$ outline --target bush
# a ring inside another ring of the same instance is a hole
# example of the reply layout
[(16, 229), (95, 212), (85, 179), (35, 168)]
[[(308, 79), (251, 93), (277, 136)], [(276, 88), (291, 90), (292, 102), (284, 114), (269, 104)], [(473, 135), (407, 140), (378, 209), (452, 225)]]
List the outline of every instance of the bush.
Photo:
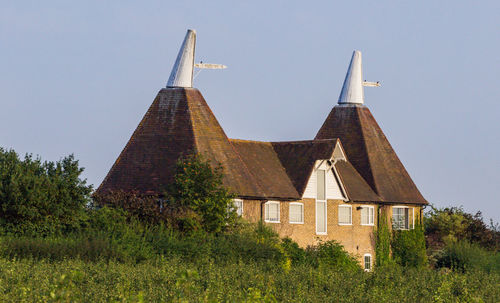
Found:
[(343, 249), (345, 248), (333, 239), (329, 241), (323, 241), (319, 242), (316, 246), (310, 246), (306, 249), (308, 262), (316, 267), (327, 268), (333, 268), (345, 270), (361, 270), (360, 266), (356, 259)]
[(500, 250), (500, 231), (497, 224), (496, 227), (491, 221), (489, 226), (485, 224), (481, 212), (474, 214), (466, 213), (461, 207), (437, 208), (431, 206), (430, 211), (426, 213), (424, 218), (425, 228), (425, 233), (428, 245), (431, 249), (440, 249), (450, 242), (463, 241), (474, 243), (491, 250)]
[(232, 226), (237, 218), (232, 206), (234, 196), (223, 186), (223, 168), (219, 165), (213, 168), (209, 160), (198, 154), (194, 154), (184, 157), (180, 157), (176, 165), (176, 173), (173, 183), (169, 184), (165, 193), (165, 210), (172, 226), (182, 231), (190, 231), (202, 230), (210, 233), (219, 232)]
[(92, 187), (87, 185), (85, 180), (79, 178), (84, 169), (79, 167), (77, 160), (71, 155), (57, 162), (44, 162), (39, 158), (34, 158), (30, 155), (26, 155), (24, 160), (20, 160), (16, 152), (12, 150), (8, 151), (0, 148), (0, 224), (5, 232), (30, 235), (49, 235), (77, 229), (85, 213), (85, 207), (90, 201), (89, 197)]
[(425, 237), (422, 225), (416, 224), (414, 229), (408, 230), (394, 230), (392, 240), (391, 246), (394, 260), (399, 264), (403, 266), (422, 267), (428, 264), (425, 242)]
[(464, 241), (460, 241), (456, 242), (452, 242), (439, 252), (436, 258), (436, 268), (444, 267), (456, 270), (462, 271), (479, 270), (487, 272), (495, 272), (500, 274), (500, 253), (493, 253), (481, 247), (477, 244), (471, 243)]

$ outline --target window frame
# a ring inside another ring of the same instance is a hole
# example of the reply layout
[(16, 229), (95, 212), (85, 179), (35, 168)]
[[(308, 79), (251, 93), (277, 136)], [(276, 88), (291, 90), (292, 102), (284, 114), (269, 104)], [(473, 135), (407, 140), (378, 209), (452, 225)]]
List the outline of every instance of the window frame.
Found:
[[(243, 199), (240, 199), (237, 198), (233, 199), (233, 208), (236, 212), (239, 217), (243, 217), (244, 211), (244, 203)], [(235, 205), (235, 202), (241, 202), (241, 214), (238, 214), (238, 209)]]
[[(264, 214), (264, 221), (267, 223), (281, 223), (280, 220), (280, 201), (267, 201), (266, 203), (265, 201)], [(278, 205), (277, 220), (277, 221), (272, 220), (268, 220), (268, 212), (267, 205), (274, 205), (272, 204)]]
[[(363, 255), (363, 268), (365, 272), (370, 272), (372, 271), (373, 259), (371, 254), (369, 253), (367, 253)], [(369, 268), (366, 268), (366, 263), (367, 265), (366, 258), (367, 257), (369, 257), (370, 261), (369, 262)]]
[[(290, 202), (289, 205), (289, 223), (292, 224), (304, 224), (304, 203), (298, 202)], [(301, 222), (291, 221), (291, 206), (293, 205), (297, 205), (301, 206)]]
[[(404, 206), (392, 206), (392, 214), (391, 218), (392, 222), (392, 229), (395, 230), (411, 230), (415, 228), (415, 209), (414, 207)], [(402, 227), (404, 228), (394, 228), (394, 209), (408, 209), (408, 217), (411, 209), (411, 216), (412, 214), (411, 223), (410, 225), (410, 218), (406, 218), (404, 222), (403, 222), (405, 226), (406, 224), (406, 220), (408, 220), (408, 228)]]
[[(375, 207), (370, 205), (361, 205), (360, 214), (360, 225), (365, 226), (374, 226), (375, 224)], [(363, 221), (363, 216), (362, 212), (364, 208), (368, 209), (368, 223), (364, 224)], [(372, 213), (371, 220), (372, 218), (372, 222), (370, 224), (370, 208), (372, 212)]]
[[(315, 226), (316, 234), (319, 235), (327, 235), (328, 231), (328, 227), (327, 216), (328, 218), (327, 211), (327, 201), (325, 200), (316, 200), (315, 205), (315, 216), (316, 222)], [(324, 233), (323, 231), (319, 232), (318, 229), (318, 214), (319, 216), (318, 208), (318, 204), (324, 204), (324, 225), (325, 229)]]
[[(345, 226), (353, 225), (352, 221), (352, 205), (344, 204), (339, 204), (338, 207), (338, 225)], [(350, 223), (341, 223), (340, 220), (340, 208), (349, 208), (350, 210)]]

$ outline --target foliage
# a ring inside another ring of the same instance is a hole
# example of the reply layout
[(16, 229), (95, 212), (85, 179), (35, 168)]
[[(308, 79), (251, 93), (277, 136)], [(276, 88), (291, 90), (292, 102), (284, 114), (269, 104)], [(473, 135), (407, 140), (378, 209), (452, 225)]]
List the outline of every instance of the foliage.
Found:
[(57, 162), (44, 162), (39, 158), (35, 158), (31, 155), (26, 155), (22, 161), (14, 150), (6, 151), (0, 147), (0, 224), (5, 232), (20, 234), (47, 235), (77, 228), (82, 218), (85, 214), (85, 207), (89, 202), (89, 196), (93, 187), (87, 186), (85, 181), (79, 178), (84, 169), (79, 166), (77, 160), (71, 155)]
[(392, 265), (394, 263), (391, 257), (391, 232), (388, 225), (386, 216), (382, 213), (378, 218), (378, 226), (374, 233), (375, 239), (375, 246), (376, 264), (375, 262), (376, 267), (380, 267)]
[(308, 258), (311, 264), (316, 267), (327, 268), (333, 268), (345, 270), (362, 270), (356, 259), (344, 250), (344, 247), (336, 241), (331, 240), (329, 241), (322, 241), (317, 245), (308, 247), (307, 250)]
[(491, 222), (489, 226), (485, 225), (481, 212), (474, 214), (466, 213), (461, 207), (437, 208), (432, 206), (425, 216), (425, 232), (427, 239), (428, 246), (432, 249), (439, 249), (452, 242), (462, 241), (462, 240), (477, 244), (485, 248), (492, 250), (500, 250), (500, 229)]
[(500, 252), (493, 253), (483, 248), (477, 244), (471, 243), (464, 241), (459, 241), (457, 242), (453, 242), (446, 246), (439, 254), (436, 261), (436, 267), (445, 267), (461, 271), (480, 270), (486, 272), (495, 272), (500, 274)]
[(208, 263), (198, 264), (184, 261), (177, 258), (166, 258), (148, 261), (138, 264), (128, 264), (101, 261), (88, 263), (80, 260), (66, 260), (51, 262), (40, 260), (7, 260), (0, 257), (0, 302), (140, 302), (228, 302), (422, 302), (500, 302), (500, 274), (471, 271), (463, 273), (459, 272), (442, 272), (425, 269), (404, 269), (396, 266), (371, 273), (356, 271), (337, 270), (330, 268), (316, 268), (306, 265), (294, 266), (287, 272), (278, 266), (270, 267), (261, 262), (242, 263), (234, 262), (219, 264)]
[(124, 210), (127, 214), (144, 222), (152, 224), (157, 224), (167, 221), (166, 212), (162, 212), (161, 205), (159, 198), (155, 196), (145, 196), (136, 191), (131, 191), (127, 192), (118, 190), (116, 191), (111, 191), (103, 193), (94, 193), (92, 197), (94, 208), (107, 207), (122, 210)]
[(403, 266), (422, 267), (428, 264), (425, 242), (425, 237), (423, 227), (421, 224), (415, 224), (415, 228), (410, 230), (394, 230), (391, 243), (392, 252), (394, 260), (399, 264)]
[(184, 157), (180, 157), (176, 165), (176, 173), (173, 182), (168, 185), (165, 194), (165, 211), (167, 212), (173, 226), (182, 231), (191, 231), (202, 230), (208, 232), (220, 232), (235, 223), (236, 215), (232, 207), (232, 200), (234, 197), (223, 185), (223, 167), (219, 165), (213, 168), (209, 160), (206, 160), (201, 154), (193, 154)]

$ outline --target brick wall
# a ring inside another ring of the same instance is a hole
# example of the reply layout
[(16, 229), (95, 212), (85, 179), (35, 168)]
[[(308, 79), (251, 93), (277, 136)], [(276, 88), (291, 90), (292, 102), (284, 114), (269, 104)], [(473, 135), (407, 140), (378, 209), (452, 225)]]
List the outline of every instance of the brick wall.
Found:
[[(304, 206), (304, 224), (289, 223), (289, 202), (280, 202), (280, 223), (265, 223), (270, 226), (282, 237), (289, 237), (298, 243), (301, 247), (305, 247), (316, 244), (320, 241), (335, 240), (342, 244), (349, 253), (356, 255), (361, 263), (364, 254), (371, 254), (374, 263), (375, 257), (375, 241), (373, 232), (377, 225), (377, 205), (368, 203), (349, 203), (339, 200), (327, 200), (327, 235), (318, 235), (316, 232), (316, 214), (315, 199), (306, 199), (295, 202), (301, 202)], [(252, 222), (257, 222), (262, 219), (264, 221), (263, 212), (260, 207), (264, 207), (263, 201), (251, 200), (244, 200), (243, 205), (243, 217)], [(339, 225), (338, 220), (338, 206), (342, 204), (352, 205), (352, 225)], [(361, 225), (361, 209), (358, 209), (359, 206), (374, 206), (374, 226)], [(381, 206), (381, 212), (387, 216), (387, 222), (391, 222), (392, 210), (392, 206)], [(420, 207), (416, 206), (409, 206), (415, 208), (415, 222), (419, 221)]]

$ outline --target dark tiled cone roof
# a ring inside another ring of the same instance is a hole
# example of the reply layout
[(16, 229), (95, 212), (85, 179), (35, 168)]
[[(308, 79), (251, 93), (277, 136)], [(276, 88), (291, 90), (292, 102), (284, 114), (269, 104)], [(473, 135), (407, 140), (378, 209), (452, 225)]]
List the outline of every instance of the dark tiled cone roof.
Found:
[(384, 202), (403, 203), (411, 203), (428, 204), (420, 193), (369, 110), (366, 106), (353, 105), (349, 106), (335, 106), (331, 112), (316, 136), (317, 139), (340, 138), (349, 161), (375, 192), (381, 197)]
[(134, 190), (144, 194), (161, 194), (162, 188), (173, 180), (175, 169), (175, 164), (180, 155), (192, 152), (197, 152), (204, 155), (214, 163), (221, 163), (225, 173), (224, 184), (231, 190), (242, 196), (255, 197), (261, 197), (265, 196), (254, 177), (236, 152), (199, 91), (192, 88), (170, 88), (161, 90), (124, 149), (97, 191), (100, 192), (119, 190), (130, 191)]

